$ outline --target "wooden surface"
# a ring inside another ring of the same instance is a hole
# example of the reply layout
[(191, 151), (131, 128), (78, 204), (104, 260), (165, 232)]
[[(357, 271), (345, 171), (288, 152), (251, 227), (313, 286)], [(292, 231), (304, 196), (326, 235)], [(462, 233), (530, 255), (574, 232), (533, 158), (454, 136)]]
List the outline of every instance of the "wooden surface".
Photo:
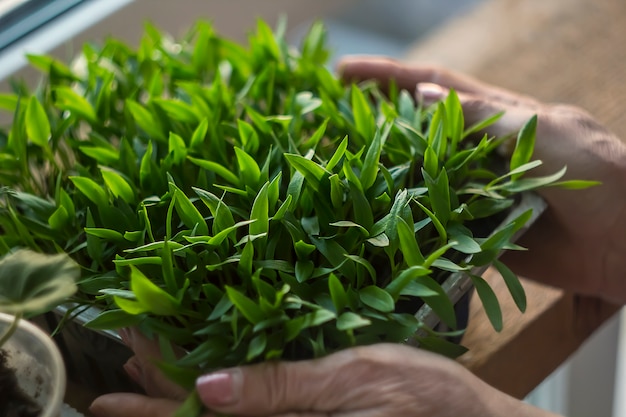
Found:
[(470, 306), (470, 319), (468, 328), (462, 342), (470, 350), (458, 360), (488, 383), (518, 398), (523, 398), (562, 363), (600, 326), (617, 311), (618, 307), (593, 298), (577, 296), (529, 281), (523, 281), (528, 301), (527, 311), (522, 314), (515, 305), (503, 281), (496, 270), (490, 269), (484, 276), (497, 293), (503, 308), (504, 330), (498, 334), (491, 326), (477, 297), (473, 297)]
[[(626, 124), (623, 116), (626, 108), (626, 2), (621, 0), (486, 0), (483, 4), (468, 14), (451, 22), (412, 48), (407, 55), (407, 61), (436, 64), (469, 74), (488, 82), (550, 102), (563, 102), (583, 107), (622, 138), (626, 138)], [(518, 312), (497, 274), (490, 270), (486, 277), (494, 285), (501, 300), (509, 300), (504, 304), (505, 329), (500, 335), (494, 331), (474, 299), (470, 323), (464, 342), (471, 350), (459, 360), (476, 374), (494, 386), (519, 398), (525, 396), (573, 353), (589, 336), (617, 311), (618, 307), (594, 299), (576, 296), (530, 282), (525, 282), (529, 304), (527, 312), (523, 315)]]

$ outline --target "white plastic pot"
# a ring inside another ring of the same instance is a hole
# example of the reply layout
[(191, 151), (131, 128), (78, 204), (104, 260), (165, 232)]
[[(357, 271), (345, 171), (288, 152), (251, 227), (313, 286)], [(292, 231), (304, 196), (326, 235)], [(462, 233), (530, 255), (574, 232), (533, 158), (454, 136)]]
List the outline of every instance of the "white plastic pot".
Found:
[[(8, 341), (0, 348), (8, 353), (8, 366), (15, 370), (18, 383), (21, 389), (43, 408), (40, 417), (58, 417), (61, 411), (66, 387), (66, 373), (64, 363), (60, 351), (49, 335), (39, 328), (26, 320), (21, 320), (18, 328)], [(5, 333), (15, 318), (11, 315), (0, 313), (0, 334)]]

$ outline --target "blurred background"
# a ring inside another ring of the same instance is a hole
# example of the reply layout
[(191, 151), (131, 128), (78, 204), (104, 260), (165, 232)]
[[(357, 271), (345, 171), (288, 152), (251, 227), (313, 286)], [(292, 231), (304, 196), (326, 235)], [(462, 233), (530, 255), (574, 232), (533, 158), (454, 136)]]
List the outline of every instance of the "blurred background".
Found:
[[(624, 137), (626, 127), (622, 115), (626, 101), (625, 62), (626, 25), (619, 21), (626, 13), (623, 0), (586, 2), (582, 0), (529, 0), (522, 2), (502, 0), (210, 0), (0, 0), (0, 91), (8, 91), (7, 81), (13, 76), (35, 84), (39, 75), (25, 67), (24, 53), (50, 53), (64, 60), (70, 60), (84, 42), (95, 42), (109, 35), (137, 45), (146, 20), (175, 36), (182, 35), (198, 18), (211, 20), (219, 32), (242, 43), (260, 17), (273, 26), (281, 14), (288, 18), (290, 40), (296, 44), (314, 20), (321, 19), (327, 25), (334, 63), (341, 56), (349, 54), (382, 54), (400, 59), (433, 62), (476, 75), (486, 80), (551, 101), (562, 101), (588, 108), (601, 120)], [(625, 362), (619, 353), (626, 351), (622, 321), (617, 315), (603, 326), (563, 365), (526, 399), (546, 409), (569, 416), (626, 416), (624, 389)]]

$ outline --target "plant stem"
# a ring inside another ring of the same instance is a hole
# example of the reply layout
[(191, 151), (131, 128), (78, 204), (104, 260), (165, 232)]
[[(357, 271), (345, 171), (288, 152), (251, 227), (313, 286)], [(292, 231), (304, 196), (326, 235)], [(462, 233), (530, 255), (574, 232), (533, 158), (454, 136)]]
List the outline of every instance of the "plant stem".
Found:
[(20, 312), (15, 314), (13, 322), (11, 324), (7, 330), (0, 338), (0, 347), (4, 345), (14, 333), (17, 329), (20, 321), (22, 317), (22, 313)]

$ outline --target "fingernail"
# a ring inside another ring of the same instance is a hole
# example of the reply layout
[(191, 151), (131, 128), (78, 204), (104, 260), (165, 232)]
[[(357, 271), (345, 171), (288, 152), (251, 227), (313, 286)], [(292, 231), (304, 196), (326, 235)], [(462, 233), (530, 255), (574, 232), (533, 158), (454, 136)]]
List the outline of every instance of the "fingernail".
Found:
[(447, 94), (447, 90), (440, 86), (436, 84), (430, 83), (419, 83), (416, 87), (416, 95), (417, 100), (424, 105), (429, 105), (441, 100), (445, 98)]
[(206, 406), (220, 406), (231, 405), (237, 402), (239, 398), (239, 389), (241, 374), (235, 369), (228, 371), (224, 371), (210, 374), (199, 377), (196, 382), (196, 387), (199, 395)]

